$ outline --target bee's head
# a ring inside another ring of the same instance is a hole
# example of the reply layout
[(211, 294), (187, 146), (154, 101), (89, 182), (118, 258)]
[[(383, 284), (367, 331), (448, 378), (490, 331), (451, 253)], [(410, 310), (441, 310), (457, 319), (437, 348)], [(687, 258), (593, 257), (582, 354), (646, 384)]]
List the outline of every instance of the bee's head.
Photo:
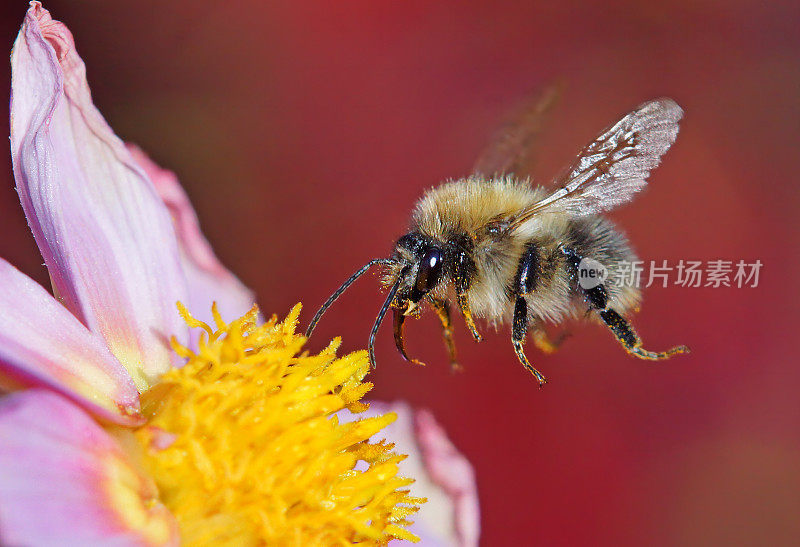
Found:
[(445, 246), (438, 242), (417, 232), (411, 232), (401, 237), (396, 244), (394, 254), (392, 258), (393, 263), (389, 265), (389, 272), (385, 280), (386, 285), (392, 285), (399, 282), (396, 294), (392, 305), (406, 312), (413, 311), (418, 303), (429, 293), (436, 288), (445, 276), (448, 252)]
[(385, 266), (386, 274), (383, 281), (389, 291), (371, 330), (368, 347), (370, 362), (374, 365), (374, 340), (379, 327), (389, 308), (394, 308), (395, 318), (395, 339), (402, 354), (406, 357), (402, 344), (402, 326), (404, 317), (416, 311), (418, 303), (428, 294), (440, 285), (445, 276), (448, 252), (445, 245), (417, 232), (411, 232), (398, 239), (392, 258), (371, 260), (343, 283), (328, 299), (318, 311), (307, 328), (306, 336), (310, 337), (317, 323), (325, 312), (351, 284), (375, 265), (380, 264)]

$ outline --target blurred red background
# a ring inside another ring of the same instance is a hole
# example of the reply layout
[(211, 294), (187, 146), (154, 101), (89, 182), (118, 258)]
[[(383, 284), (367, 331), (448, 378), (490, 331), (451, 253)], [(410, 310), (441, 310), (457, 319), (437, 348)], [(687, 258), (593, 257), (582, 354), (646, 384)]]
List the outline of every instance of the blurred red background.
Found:
[[(796, 218), (800, 197), (795, 164), (800, 139), (798, 2), (585, 2), (535, 6), (527, 2), (451, 3), (143, 1), (130, 3), (52, 0), (44, 6), (73, 30), (98, 106), (119, 135), (138, 144), (179, 175), (219, 256), (257, 293), (264, 312), (284, 315), (297, 300), (305, 303), (304, 322), (342, 280), (370, 258), (387, 255), (422, 190), (446, 178), (464, 175), (503, 116), (532, 90), (560, 78), (567, 85), (540, 151), (538, 179), (545, 182), (602, 128), (644, 100), (667, 94), (687, 111), (678, 140), (653, 177), (649, 191), (611, 216), (626, 230), (643, 260), (760, 260), (764, 263), (758, 288), (649, 288), (635, 324), (651, 350), (686, 342), (693, 353), (658, 365), (631, 359), (602, 327), (577, 325), (561, 352), (548, 357), (529, 350), (532, 360), (551, 380), (544, 390), (516, 363), (507, 332), (491, 333), (476, 346), (458, 321), (457, 339), (465, 373), (450, 374), (435, 318), (427, 316), (409, 326), (409, 350), (430, 364), (425, 368), (412, 367), (395, 354), (388, 329), (380, 335), (374, 398), (405, 400), (432, 409), (478, 472), (484, 545), (666, 545), (797, 544), (800, 536), (800, 368), (793, 340), (798, 326), (799, 235)], [(345, 296), (321, 323), (310, 348), (318, 349), (333, 335), (343, 335), (345, 351), (363, 348), (381, 298), (376, 277), (367, 277)], [(8, 161), (0, 173), (0, 255), (45, 284), (48, 277), (21, 212)], [(2, 43), (9, 51), (27, 4), (14, 0), (0, 6)], [(7, 98), (9, 67), (4, 64), (2, 94)]]

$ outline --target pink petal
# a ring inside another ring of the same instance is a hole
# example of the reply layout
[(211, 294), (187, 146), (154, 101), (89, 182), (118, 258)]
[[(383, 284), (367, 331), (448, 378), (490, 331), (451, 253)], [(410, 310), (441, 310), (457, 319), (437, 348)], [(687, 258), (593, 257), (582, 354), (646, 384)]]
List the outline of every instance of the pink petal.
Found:
[(189, 294), (189, 301), (185, 304), (194, 317), (209, 324), (213, 324), (211, 305), (215, 301), (224, 320), (229, 321), (239, 317), (251, 309), (256, 300), (254, 293), (241, 283), (238, 278), (221, 264), (214, 253), (209, 243), (201, 232), (198, 219), (186, 194), (174, 173), (158, 166), (137, 146), (128, 143), (128, 148), (133, 158), (144, 170), (171, 214), (178, 241), (183, 269), (186, 275)]
[(116, 357), (125, 365), (142, 390), (170, 366), (172, 355), (167, 342), (172, 334), (185, 343), (188, 331), (176, 311), (176, 301), (186, 299), (186, 284), (179, 260), (177, 243), (168, 213), (151, 183), (92, 103), (83, 63), (76, 52), (71, 33), (36, 2), (32, 2), (12, 52), (11, 149), (17, 188), (25, 214), (53, 279), (54, 289), (61, 300), (86, 326), (103, 337)]
[(56, 394), (43, 390), (30, 390), (3, 397), (0, 401), (0, 545), (161, 545), (178, 543), (177, 528), (174, 518), (158, 500), (155, 485), (135, 468), (119, 445), (84, 412)]
[(452, 501), (454, 507), (456, 536), (460, 545), (477, 545), (480, 533), (480, 519), (477, 489), (473, 468), (469, 462), (457, 449), (448, 438), (444, 430), (429, 411), (421, 410), (414, 415), (414, 426), (424, 465), (432, 481), (442, 489)]
[(408, 529), (422, 538), (420, 545), (433, 546), (478, 546), (480, 531), (479, 505), (474, 472), (470, 463), (455, 447), (429, 411), (414, 410), (405, 402), (384, 403), (380, 402), (370, 402), (370, 409), (362, 414), (338, 413), (343, 421), (392, 412), (397, 413), (398, 418), (378, 435), (396, 444), (396, 451), (409, 456), (400, 465), (400, 472), (404, 476), (416, 479), (410, 488), (413, 495), (427, 497), (428, 501), (412, 519), (416, 522)]
[(60, 392), (103, 419), (122, 424), (136, 424), (142, 421), (139, 411), (139, 394), (132, 379), (125, 369), (111, 353), (101, 338), (87, 329), (43, 288), (0, 258), (0, 368), (0, 381), (10, 387), (45, 386)]

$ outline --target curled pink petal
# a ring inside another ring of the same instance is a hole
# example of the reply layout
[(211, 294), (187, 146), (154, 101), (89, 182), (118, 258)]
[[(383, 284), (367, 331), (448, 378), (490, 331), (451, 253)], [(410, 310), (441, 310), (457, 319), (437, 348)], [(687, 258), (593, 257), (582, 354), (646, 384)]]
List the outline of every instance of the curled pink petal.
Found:
[(189, 295), (187, 307), (194, 317), (208, 324), (213, 324), (211, 305), (216, 302), (223, 320), (230, 321), (248, 312), (255, 302), (255, 295), (231, 272), (221, 264), (201, 231), (197, 217), (187, 195), (173, 172), (159, 167), (137, 146), (128, 143), (128, 148), (133, 158), (143, 169), (154, 185), (156, 190), (171, 214), (177, 237), (184, 272), (186, 276)]
[(111, 353), (101, 338), (87, 329), (63, 306), (54, 299), (46, 290), (0, 258), (0, 358), (0, 383), (15, 387), (45, 386), (62, 393), (102, 419), (121, 424), (132, 425), (144, 421), (139, 412), (139, 394), (132, 379), (125, 369)]
[(469, 547), (478, 545), (480, 530), (480, 519), (477, 489), (473, 468), (469, 462), (453, 445), (442, 428), (429, 411), (412, 409), (406, 402), (385, 403), (381, 402), (370, 402), (370, 409), (361, 414), (338, 413), (341, 420), (350, 420), (392, 412), (397, 414), (397, 420), (381, 431), (389, 442), (395, 443), (397, 452), (408, 455), (407, 459), (400, 463), (400, 475), (415, 478), (415, 483), (410, 486), (413, 495), (429, 498), (417, 514), (410, 518), (415, 522), (408, 529), (421, 538), (420, 546), (452, 546)]
[(178, 534), (175, 519), (158, 500), (156, 488), (152, 481), (137, 470), (119, 444), (78, 407), (50, 391), (32, 389), (0, 398), (0, 545), (178, 545)]
[(25, 214), (50, 272), (57, 296), (88, 328), (102, 336), (116, 357), (127, 367), (140, 389), (145, 388), (170, 366), (173, 356), (167, 341), (172, 334), (185, 343), (188, 330), (176, 311), (176, 301), (186, 300), (186, 284), (180, 263), (177, 243), (169, 214), (145, 174), (93, 105), (85, 76), (85, 66), (76, 51), (70, 31), (36, 2), (32, 2), (12, 52), (11, 150), (17, 188)]
[(419, 445), (424, 465), (432, 481), (442, 489), (452, 501), (454, 508), (456, 534), (459, 540), (459, 545), (477, 545), (480, 532), (480, 521), (479, 506), (476, 483), (473, 469), (470, 463), (457, 449), (448, 438), (444, 430), (429, 411), (421, 410), (415, 413), (414, 422), (417, 441)]

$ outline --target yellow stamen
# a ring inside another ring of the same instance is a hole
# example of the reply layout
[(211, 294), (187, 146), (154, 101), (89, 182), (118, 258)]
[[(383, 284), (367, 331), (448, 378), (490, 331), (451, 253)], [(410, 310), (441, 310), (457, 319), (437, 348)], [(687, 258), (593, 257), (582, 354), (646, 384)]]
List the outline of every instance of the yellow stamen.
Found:
[(368, 407), (359, 400), (373, 385), (362, 380), (370, 368), (364, 350), (337, 359), (335, 352), (341, 342), (337, 339), (318, 355), (299, 354), (306, 339), (294, 333), (300, 308), (297, 304), (283, 323), (274, 318), (259, 326), (257, 309), (226, 325), (214, 307), (214, 327), (195, 320), (181, 305), (180, 310), (189, 325), (202, 330), (197, 353), (173, 341), (174, 350), (188, 361), (183, 368), (167, 371), (160, 382), (142, 396), (142, 407), (150, 422), (134, 433), (144, 448), (143, 464), (158, 485), (161, 500), (179, 521), (183, 543), (189, 545), (295, 545), (365, 543), (382, 545), (392, 539), (418, 540), (405, 527), (423, 499), (411, 496), (406, 488), (413, 480), (397, 476), (399, 462), (406, 457), (392, 452), (393, 444), (369, 439), (397, 418), (393, 413), (349, 423), (340, 423), (336, 412), (361, 412)]

